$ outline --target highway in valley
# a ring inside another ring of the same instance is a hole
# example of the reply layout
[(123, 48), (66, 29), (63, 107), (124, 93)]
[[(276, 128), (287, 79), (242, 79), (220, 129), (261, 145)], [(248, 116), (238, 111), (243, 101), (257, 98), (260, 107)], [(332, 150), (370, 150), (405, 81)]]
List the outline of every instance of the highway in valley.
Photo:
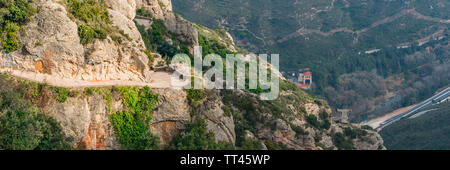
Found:
[(381, 131), (384, 127), (389, 126), (389, 125), (402, 119), (403, 118), (407, 117), (419, 110), (432, 105), (437, 102), (439, 102), (450, 97), (450, 87), (448, 87), (435, 95), (422, 102), (418, 104), (412, 108), (402, 113), (388, 119), (383, 122), (376, 128), (374, 128), (378, 131)]

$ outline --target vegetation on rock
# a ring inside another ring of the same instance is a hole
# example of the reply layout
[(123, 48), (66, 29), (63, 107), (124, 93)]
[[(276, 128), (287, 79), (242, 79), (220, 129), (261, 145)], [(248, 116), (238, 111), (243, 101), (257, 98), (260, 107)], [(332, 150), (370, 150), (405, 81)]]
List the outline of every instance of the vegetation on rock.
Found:
[(177, 150), (233, 150), (234, 148), (233, 144), (231, 143), (220, 141), (216, 142), (213, 132), (209, 132), (206, 128), (206, 124), (204, 119), (198, 119), (186, 124), (186, 128), (183, 134), (178, 134), (173, 138), (171, 143), (168, 149)]
[(31, 5), (33, 1), (31, 0), (0, 0), (0, 30), (1, 50), (9, 53), (13, 51), (17, 50), (22, 46), (18, 41), (18, 31), (20, 30), (20, 26), (23, 25), (31, 19), (31, 18), (36, 12), (35, 8)]
[(140, 88), (136, 87), (121, 87), (113, 89), (123, 95), (123, 104), (127, 107), (128, 111), (117, 112), (110, 116), (110, 120), (115, 130), (115, 134), (116, 134), (120, 142), (125, 149), (134, 150), (140, 150), (159, 149), (159, 138), (151, 133), (149, 124), (152, 117), (152, 111), (157, 103), (158, 99), (158, 95), (156, 95), (151, 92), (149, 87)]
[(153, 18), (153, 14), (151, 12), (144, 8), (140, 8), (136, 10), (136, 15), (149, 18)]
[(34, 97), (39, 97), (39, 88), (45, 86), (32, 83), (20, 82), (5, 74), (0, 74), (0, 149), (11, 150), (67, 150), (72, 148), (69, 142), (71, 139), (66, 137), (63, 133), (60, 125), (54, 118), (46, 116), (41, 110), (32, 104), (27, 96)]
[[(173, 57), (178, 53), (182, 53), (190, 55), (190, 52), (188, 47), (188, 43), (179, 41), (174, 34), (170, 33), (165, 25), (163, 20), (158, 19), (154, 19), (150, 29), (146, 29), (144, 26), (136, 24), (139, 31), (140, 32), (147, 49), (150, 51), (158, 52), (162, 57), (169, 58), (169, 59)], [(141, 12), (143, 15), (147, 12)]]
[(57, 92), (56, 100), (62, 103), (64, 103), (67, 99), (70, 94), (70, 89), (59, 87), (53, 87), (53, 90), (56, 94)]
[(128, 35), (125, 34), (115, 26), (112, 26), (111, 23), (109, 13), (107, 9), (108, 7), (104, 0), (66, 0), (66, 6), (73, 19), (75, 20), (78, 26), (78, 33), (80, 37), (80, 43), (84, 45), (91, 43), (93, 43), (95, 39), (106, 39), (110, 35), (115, 41), (120, 42), (125, 38), (129, 39)]

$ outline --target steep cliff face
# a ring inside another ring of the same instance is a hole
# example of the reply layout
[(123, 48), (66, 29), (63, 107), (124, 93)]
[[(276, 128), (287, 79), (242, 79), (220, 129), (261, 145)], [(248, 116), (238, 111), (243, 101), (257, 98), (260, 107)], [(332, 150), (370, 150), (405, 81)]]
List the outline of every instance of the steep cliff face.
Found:
[[(108, 150), (115, 149), (123, 149), (115, 135), (113, 126), (110, 121), (110, 115), (119, 111), (123, 111), (127, 109), (123, 104), (123, 96), (117, 93), (108, 94), (111, 100), (107, 100), (106, 96), (102, 95), (111, 88), (94, 88), (92, 94), (87, 94), (83, 92), (87, 89), (70, 89), (73, 91), (79, 91), (79, 95), (70, 97), (63, 103), (56, 100), (55, 94), (49, 93), (43, 93), (42, 97), (38, 100), (38, 105), (42, 108), (44, 112), (53, 117), (61, 124), (64, 134), (73, 138), (72, 143), (73, 147), (77, 148), (86, 149)], [(159, 136), (162, 148), (167, 147), (173, 136), (180, 132), (184, 128), (184, 124), (190, 121), (191, 119), (186, 101), (186, 95), (184, 91), (167, 89), (154, 89), (153, 92), (159, 95), (159, 101), (153, 112), (153, 117), (150, 123), (151, 130), (155, 135)]]
[(168, 30), (176, 35), (179, 40), (188, 42), (194, 46), (198, 45), (198, 33), (196, 28), (192, 24), (181, 17), (174, 14), (172, 10), (172, 4), (171, 0), (136, 0), (136, 8), (143, 8), (151, 12), (154, 18), (163, 20)]
[[(199, 118), (204, 118), (207, 130), (213, 132), (216, 140), (232, 143), (242, 149), (249, 149), (241, 145), (250, 138), (261, 142), (260, 149), (298, 149), (302, 150), (343, 149), (376, 150), (385, 149), (382, 138), (374, 131), (363, 129), (359, 126), (351, 124), (343, 124), (334, 122), (330, 115), (330, 107), (323, 103), (319, 105), (317, 100), (299, 91), (286, 90), (282, 96), (275, 101), (260, 101), (258, 97), (253, 94), (242, 91), (201, 91), (203, 97), (195, 101), (187, 96), (185, 90), (161, 89), (152, 89), (152, 92), (159, 95), (158, 102), (153, 111), (152, 121), (148, 123), (152, 132), (159, 137), (161, 148), (167, 148), (175, 135), (183, 133), (186, 123)], [(40, 95), (35, 101), (44, 112), (54, 118), (61, 124), (64, 134), (71, 137), (73, 147), (84, 149), (123, 149), (115, 134), (114, 128), (110, 121), (110, 117), (114, 112), (127, 110), (123, 103), (123, 96), (108, 87), (90, 89), (93, 93), (86, 93), (87, 89), (71, 89), (72, 93), (77, 92), (74, 96), (69, 96), (65, 102), (56, 101), (57, 94), (48, 89), (41, 90)], [(311, 119), (311, 115), (315, 115), (315, 119)]]
[(35, 0), (34, 5), (39, 11), (24, 28), (20, 31), (19, 40), (23, 46), (22, 50), (18, 50), (8, 54), (3, 54), (1, 58), (1, 66), (24, 71), (46, 73), (61, 78), (65, 78), (83, 80), (133, 80), (146, 81), (148, 78), (148, 58), (144, 52), (145, 48), (139, 32), (133, 22), (135, 11), (134, 1), (105, 1), (113, 8), (108, 9), (111, 24), (116, 27), (129, 37), (120, 43), (113, 40), (113, 36), (109, 35), (102, 40), (96, 39), (92, 44), (82, 45), (80, 42), (79, 30), (77, 24), (78, 21), (69, 14), (67, 5), (65, 0)]
[[(314, 98), (291, 84), (281, 81), (281, 96), (275, 101), (262, 101), (256, 94), (238, 90), (232, 91), (200, 90), (194, 92), (200, 96), (193, 98), (190, 90), (178, 90), (166, 88), (152, 88), (151, 92), (159, 95), (158, 100), (152, 111), (151, 121), (147, 124), (153, 134), (159, 137), (161, 148), (167, 148), (176, 134), (185, 134), (186, 124), (200, 118), (205, 120), (207, 130), (214, 133), (215, 140), (230, 143), (241, 149), (384, 149), (382, 138), (374, 131), (363, 129), (356, 125), (336, 123), (330, 117), (331, 109), (324, 101)], [(79, 22), (68, 13), (67, 6), (63, 1), (43, 0), (36, 0), (34, 4), (39, 11), (23, 29), (20, 35), (20, 41), (23, 45), (23, 49), (9, 53), (3, 53), (1, 57), (2, 67), (21, 71), (38, 72), (67, 79), (95, 81), (104, 80), (129, 80), (145, 82), (150, 80), (159, 81), (151, 76), (148, 56), (146, 56), (144, 42), (133, 20), (136, 15), (136, 9), (144, 8), (150, 11), (155, 19), (163, 20), (167, 29), (181, 41), (187, 41), (193, 46), (199, 44), (199, 36), (216, 36), (220, 44), (232, 52), (242, 51), (235, 46), (229, 34), (223, 31), (214, 31), (198, 25), (194, 25), (173, 13), (170, 0), (106, 0), (108, 13), (112, 24), (127, 36), (118, 43), (112, 35), (84, 45), (80, 43)], [(130, 109), (125, 104), (126, 97), (112, 87), (79, 87), (70, 89), (71, 93), (64, 101), (58, 100), (58, 95), (47, 88), (40, 88), (38, 97), (32, 98), (33, 102), (48, 115), (55, 118), (60, 124), (65, 135), (72, 138), (71, 145), (76, 148), (87, 149), (123, 149), (110, 119), (112, 114)], [(149, 27), (153, 20), (148, 20)]]

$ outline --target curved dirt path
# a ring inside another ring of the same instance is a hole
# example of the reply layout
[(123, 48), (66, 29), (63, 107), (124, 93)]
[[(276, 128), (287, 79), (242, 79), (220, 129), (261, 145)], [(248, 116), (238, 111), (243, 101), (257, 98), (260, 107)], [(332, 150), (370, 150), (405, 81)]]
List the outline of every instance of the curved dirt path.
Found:
[(0, 72), (4, 72), (8, 73), (13, 76), (16, 77), (27, 80), (40, 83), (46, 83), (53, 86), (72, 88), (98, 87), (111, 86), (137, 86), (141, 87), (148, 86), (152, 88), (171, 88), (171, 74), (167, 72), (153, 72), (150, 74), (151, 80), (150, 82), (133, 81), (115, 80), (109, 80), (91, 81), (71, 79), (61, 78), (54, 76), (46, 74), (11, 69), (1, 68)]

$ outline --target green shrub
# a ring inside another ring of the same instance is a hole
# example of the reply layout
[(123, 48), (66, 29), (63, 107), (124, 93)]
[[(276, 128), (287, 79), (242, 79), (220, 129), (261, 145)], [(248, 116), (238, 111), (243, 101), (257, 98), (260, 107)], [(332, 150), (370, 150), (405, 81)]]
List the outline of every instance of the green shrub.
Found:
[(324, 110), (322, 110), (319, 114), (319, 118), (322, 120), (327, 120), (329, 116), (329, 114)]
[(239, 149), (244, 150), (261, 150), (262, 148), (261, 141), (260, 141), (257, 139), (244, 139), (246, 140), (242, 141), (240, 145), (241, 145)]
[(2, 46), (2, 51), (8, 52), (8, 53), (19, 49), (21, 46), (17, 39), (18, 39), (18, 31), (20, 30), (20, 26), (24, 24), (31, 19), (31, 16), (34, 15), (35, 11), (31, 4), (32, 1), (26, 0), (15, 0), (11, 1), (5, 0), (0, 0), (0, 33), (1, 37), (0, 38)]
[(70, 89), (59, 87), (53, 87), (52, 89), (56, 94), (57, 92), (56, 100), (60, 102), (60, 103), (64, 103), (67, 99), (70, 93)]
[(327, 104), (327, 102), (325, 100), (321, 99), (315, 99), (314, 101), (317, 105), (322, 106), (326, 106)]
[(153, 18), (153, 16), (151, 12), (144, 8), (140, 8), (136, 10), (136, 15), (145, 17), (149, 18)]
[(149, 60), (148, 65), (150, 66), (148, 67), (153, 67), (153, 62), (154, 64), (155, 59), (152, 53), (150, 52), (152, 51), (146, 50), (144, 52), (147, 56)]
[(205, 36), (199, 34), (198, 39), (199, 37), (199, 44), (202, 48), (203, 56), (205, 56), (209, 54), (217, 54), (224, 58), (226, 57), (226, 54), (235, 54), (229, 50), (228, 49), (225, 45), (221, 44), (217, 39), (209, 38)]
[(18, 91), (19, 92), (22, 94), (24, 98), (29, 99), (35, 99), (39, 97), (40, 96), (40, 92), (43, 86), (45, 86), (45, 84), (39, 84), (35, 82), (23, 81), (17, 81), (19, 82)]
[(345, 150), (349, 150), (353, 149), (353, 142), (351, 140), (347, 140), (343, 134), (341, 133), (337, 133), (333, 135), (333, 141), (335, 145), (338, 149)]
[(125, 149), (134, 150), (152, 150), (159, 149), (159, 137), (155, 136), (150, 132), (149, 125), (144, 121), (137, 119), (133, 113), (127, 112), (118, 112), (110, 116), (110, 120), (115, 130), (115, 134), (116, 134), (120, 142)]
[(103, 0), (68, 0), (68, 5), (70, 8), (70, 12), (74, 17), (78, 19), (78, 33), (80, 37), (80, 43), (84, 45), (88, 44), (93, 42), (95, 38), (101, 39), (105, 39), (107, 36), (107, 30), (111, 31), (113, 29), (110, 25), (109, 15), (106, 4)]
[(95, 37), (96, 37), (96, 32), (91, 28), (87, 26), (81, 25), (79, 26), (78, 27), (78, 33), (80, 37), (80, 43), (84, 45), (88, 44), (93, 42)]
[(187, 98), (189, 102), (191, 105), (195, 105), (198, 102), (204, 99), (204, 94), (202, 90), (194, 89), (188, 89), (187, 91), (186, 89), (187, 97)]
[(227, 117), (231, 117), (232, 115), (232, 110), (227, 106), (225, 105), (221, 107), (224, 112), (224, 115)]
[(374, 130), (371, 126), (367, 125), (364, 125), (360, 128), (367, 130), (369, 130), (374, 131)]
[(94, 94), (94, 90), (91, 88), (85, 88), (84, 90), (84, 94), (88, 96), (92, 96)]
[(330, 129), (331, 125), (331, 122), (327, 119), (323, 121), (321, 125), (321, 128), (326, 130)]
[(215, 142), (214, 132), (208, 132), (206, 128), (206, 122), (202, 119), (198, 119), (194, 121), (186, 124), (186, 129), (184, 135), (178, 134), (173, 138), (171, 143), (168, 149), (177, 150), (230, 150), (234, 149), (233, 144), (228, 142)]
[(140, 88), (134, 87), (121, 87), (112, 89), (121, 93), (123, 97), (123, 104), (127, 107), (128, 111), (122, 112), (117, 112), (110, 116), (110, 120), (115, 130), (115, 134), (118, 136), (120, 142), (125, 149), (138, 150), (159, 149), (159, 138), (151, 133), (149, 125), (152, 117), (152, 109), (156, 106), (158, 99), (158, 95), (152, 93), (149, 87)]
[(0, 149), (15, 150), (34, 150), (71, 149), (71, 145), (67, 142), (68, 140), (63, 134), (60, 126), (55, 119), (46, 116), (38, 111), (34, 112), (27, 111), (23, 110), (11, 110), (6, 113), (0, 117)]
[(345, 127), (344, 130), (344, 135), (352, 139), (358, 138), (363, 136), (367, 135), (367, 132), (364, 130), (357, 128), (351, 129), (353, 128), (347, 127)]
[(130, 113), (136, 114), (135, 115), (141, 120), (146, 120), (144, 121), (148, 122), (151, 120), (152, 116), (152, 111), (153, 109), (156, 105), (158, 101), (158, 95), (154, 94), (151, 92), (149, 87), (144, 87), (139, 89), (138, 87), (121, 87), (117, 90), (122, 94), (123, 98), (123, 104), (129, 109)]
[(67, 138), (63, 133), (60, 125), (54, 118), (46, 116), (42, 111), (31, 104), (31, 102), (23, 97), (28, 92), (26, 86), (33, 88), (37, 87), (35, 83), (20, 83), (20, 86), (16, 86), (18, 82), (3, 73), (0, 76), (0, 150), (60, 150), (71, 149), (71, 146), (69, 142), (71, 139)]
[(303, 129), (302, 127), (291, 124), (291, 126), (292, 130), (296, 132), (296, 136), (299, 137), (297, 136), (307, 135), (310, 133), (304, 130), (306, 129)]
[(268, 150), (292, 150), (285, 145), (286, 144), (280, 143), (276, 143), (271, 140), (266, 140), (264, 143), (266, 146)]
[(319, 128), (320, 126), (320, 124), (316, 116), (312, 114), (309, 114), (306, 118), (307, 123), (308, 123), (312, 126), (316, 128)]
[[(189, 43), (181, 42), (175, 35), (168, 31), (167, 27), (165, 25), (163, 20), (158, 19), (154, 19), (152, 25), (150, 29), (146, 29), (145, 26), (139, 25), (136, 23), (138, 29), (141, 35), (147, 49), (151, 51), (159, 53), (162, 57), (166, 57), (170, 59), (179, 53), (183, 53), (189, 55), (190, 55), (190, 51), (188, 47)], [(170, 38), (173, 42), (169, 44), (166, 40), (166, 38)]]
[(108, 6), (104, 0), (66, 0), (66, 5), (68, 12), (72, 15), (76, 22), (78, 26), (78, 33), (80, 37), (80, 43), (84, 45), (91, 43), (96, 39), (106, 39), (110, 34), (114, 41), (121, 43), (123, 37), (129, 39), (123, 32), (116, 27), (111, 25), (111, 22), (109, 17)]

